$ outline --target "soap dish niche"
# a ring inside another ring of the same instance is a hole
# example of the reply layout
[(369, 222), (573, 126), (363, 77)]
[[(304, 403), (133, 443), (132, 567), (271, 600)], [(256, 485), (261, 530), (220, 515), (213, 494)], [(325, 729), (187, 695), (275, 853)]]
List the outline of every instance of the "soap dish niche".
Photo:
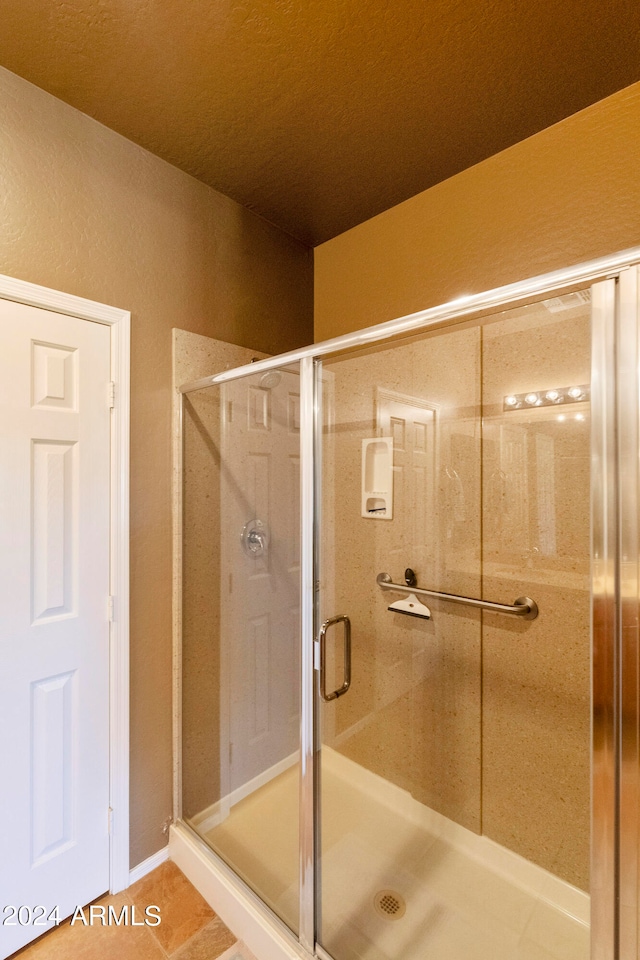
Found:
[(368, 518), (389, 520), (393, 518), (393, 441), (391, 437), (376, 437), (362, 441), (362, 482), (361, 515)]

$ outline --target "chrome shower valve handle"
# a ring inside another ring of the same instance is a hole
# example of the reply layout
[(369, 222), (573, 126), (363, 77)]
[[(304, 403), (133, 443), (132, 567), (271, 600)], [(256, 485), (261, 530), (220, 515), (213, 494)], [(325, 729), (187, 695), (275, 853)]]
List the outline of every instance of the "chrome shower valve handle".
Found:
[(259, 519), (254, 519), (247, 522), (243, 527), (240, 538), (244, 549), (248, 556), (255, 558), (259, 558), (265, 554), (268, 548), (269, 542), (269, 534), (265, 523)]

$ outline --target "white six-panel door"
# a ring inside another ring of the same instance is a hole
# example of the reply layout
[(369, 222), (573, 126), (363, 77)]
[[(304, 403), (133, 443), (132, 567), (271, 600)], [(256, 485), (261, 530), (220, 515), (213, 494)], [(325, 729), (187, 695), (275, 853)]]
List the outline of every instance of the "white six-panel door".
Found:
[[(46, 918), (57, 905), (60, 918), (106, 891), (109, 885), (109, 626), (108, 619), (109, 567), (110, 419), (108, 389), (110, 374), (110, 327), (0, 299), (0, 729), (2, 733), (2, 779), (0, 805), (0, 956), (5, 957), (47, 929)], [(27, 908), (13, 918), (8, 907)]]

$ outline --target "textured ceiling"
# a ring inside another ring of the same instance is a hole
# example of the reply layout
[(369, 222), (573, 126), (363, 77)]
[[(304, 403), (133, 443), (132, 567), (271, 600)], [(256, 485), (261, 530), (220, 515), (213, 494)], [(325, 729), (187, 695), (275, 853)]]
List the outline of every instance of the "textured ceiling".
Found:
[(637, 0), (528, 0), (193, 0), (0, 0), (0, 63), (234, 199), (310, 245), (321, 242), (639, 79), (640, 75), (640, 32)]

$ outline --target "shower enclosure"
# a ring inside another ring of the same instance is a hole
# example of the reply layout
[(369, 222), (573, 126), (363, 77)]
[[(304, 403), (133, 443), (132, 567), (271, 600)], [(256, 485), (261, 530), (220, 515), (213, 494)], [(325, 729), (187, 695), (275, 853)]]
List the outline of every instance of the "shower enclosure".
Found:
[(640, 456), (638, 250), (516, 285), (181, 385), (180, 717), (176, 836), (195, 836), (214, 864), (221, 860), (306, 952), (338, 960), (495, 960), (611, 960), (638, 956), (638, 488)]

